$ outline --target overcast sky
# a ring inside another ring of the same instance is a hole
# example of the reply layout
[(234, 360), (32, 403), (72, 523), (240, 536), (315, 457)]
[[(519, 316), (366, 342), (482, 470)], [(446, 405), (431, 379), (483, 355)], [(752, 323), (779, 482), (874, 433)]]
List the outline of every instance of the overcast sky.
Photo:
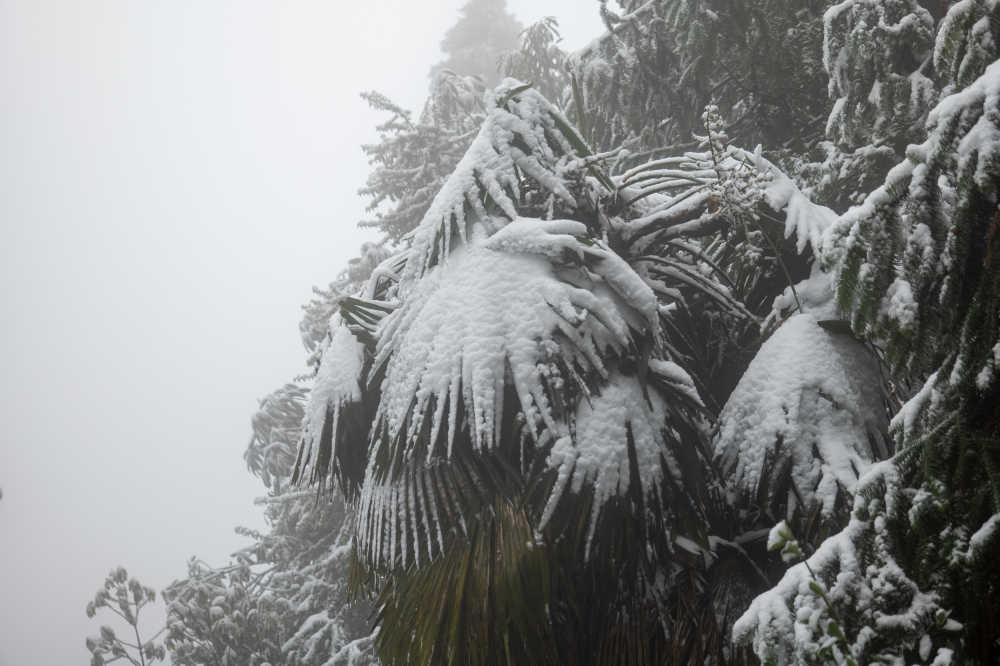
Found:
[[(70, 666), (89, 663), (83, 641), (100, 623), (86, 618), (83, 609), (110, 569), (118, 564), (158, 591), (184, 573), (192, 554), (218, 565), (245, 541), (233, 533), (234, 525), (264, 525), (252, 501), (263, 489), (241, 464), (257, 399), (304, 370), (297, 328), (300, 304), (309, 299), (311, 285), (330, 282), (367, 237), (355, 228), (365, 203), (355, 194), (369, 171), (359, 144), (372, 141), (378, 120), (357, 95), (373, 88), (418, 111), (427, 90), (426, 71), (442, 57), (437, 47), (463, 0), (282, 1), (0, 0), (0, 208), (3, 296), (0, 394), (0, 666)], [(508, 6), (525, 23), (554, 14), (562, 23), (565, 48), (576, 49), (601, 32), (596, 3), (583, 0), (508, 0)]]

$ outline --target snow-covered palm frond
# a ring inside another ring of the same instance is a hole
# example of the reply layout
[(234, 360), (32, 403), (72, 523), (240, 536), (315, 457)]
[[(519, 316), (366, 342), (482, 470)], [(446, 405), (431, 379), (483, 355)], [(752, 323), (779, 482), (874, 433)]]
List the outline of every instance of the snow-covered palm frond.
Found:
[(572, 210), (577, 204), (565, 181), (566, 168), (576, 157), (571, 141), (563, 132), (567, 125), (560, 112), (529, 86), (507, 78), (496, 90), (487, 116), (476, 138), (434, 199), (412, 237), (411, 253), (402, 282), (408, 285), (438, 263), (445, 261), (456, 239), (466, 243), (471, 226), (478, 223), (490, 234), (507, 222), (516, 218), (532, 189), (538, 196), (533, 205), (550, 210), (557, 206)]
[[(426, 457), (447, 455), (453, 442), (455, 422), (444, 415), (462, 399), (472, 417), (473, 448), (490, 450), (496, 442), (507, 365), (527, 421), (533, 429), (553, 430), (557, 418), (545, 384), (593, 375), (607, 376), (606, 359), (622, 355), (636, 343), (636, 331), (648, 337), (657, 331), (656, 302), (653, 293), (621, 259), (594, 241), (580, 240), (587, 232), (584, 224), (563, 219), (549, 222), (520, 218), (491, 237), (453, 253), (449, 266), (427, 275), (380, 332), (374, 365), (386, 371), (376, 428), (388, 441), (402, 441), (407, 458), (419, 444), (424, 413), (434, 404), (430, 441), (436, 441), (441, 424), (450, 423), (446, 452), (427, 446)], [(556, 274), (556, 267), (570, 271), (563, 276)]]
[(730, 145), (722, 145), (715, 136), (704, 137), (706, 143), (715, 142), (711, 149), (657, 160), (632, 168), (617, 178), (619, 206), (633, 208), (622, 227), (623, 235), (644, 250), (671, 240), (705, 236), (716, 233), (724, 221), (731, 223), (738, 218), (759, 218), (758, 206), (763, 203), (766, 211), (784, 216), (784, 238), (795, 238), (796, 249), (800, 254), (808, 247), (817, 255), (822, 245), (823, 234), (838, 217), (831, 209), (814, 203), (776, 166), (762, 156), (759, 151), (752, 152)]
[[(830, 209), (814, 204), (787, 175), (761, 155), (759, 149), (752, 153), (728, 144), (718, 112), (711, 107), (704, 113), (708, 134), (700, 138), (705, 150), (655, 160), (618, 175), (609, 225), (634, 266), (661, 299), (667, 350), (693, 375), (703, 396), (715, 411), (722, 405), (741, 374), (741, 368), (721, 360), (732, 353), (745, 357), (759, 344), (758, 327), (771, 307), (775, 287), (786, 286), (792, 306), (803, 305), (796, 290), (821, 250), (823, 235), (837, 217)], [(809, 284), (821, 286), (822, 276)]]
[[(814, 204), (787, 175), (761, 155), (760, 146), (752, 153), (729, 144), (718, 109), (709, 105), (703, 115), (708, 134), (699, 138), (704, 150), (656, 160), (630, 169), (617, 178), (611, 227), (617, 232), (647, 279), (664, 300), (698, 311), (708, 307), (735, 321), (754, 321), (757, 317), (750, 312), (745, 301), (774, 272), (792, 288), (793, 277), (787, 263), (806, 264), (819, 255), (825, 231), (831, 227), (837, 216), (830, 209)], [(759, 299), (751, 307), (760, 307)]]
[(351, 480), (360, 478), (360, 470), (364, 468), (365, 445), (368, 430), (362, 393), (363, 373), (365, 366), (365, 345), (351, 330), (338, 312), (331, 320), (331, 333), (321, 352), (320, 362), (310, 399), (302, 423), (302, 437), (292, 481), (324, 484), (330, 476), (339, 478), (343, 489), (348, 493), (353, 486)]
[(837, 214), (829, 208), (815, 203), (798, 188), (789, 177), (768, 161), (756, 154), (755, 159), (759, 168), (766, 169), (770, 176), (770, 181), (764, 192), (764, 200), (773, 211), (785, 214), (784, 237), (788, 239), (794, 236), (797, 250), (800, 254), (808, 248), (818, 257), (823, 245), (823, 237), (826, 230), (832, 226), (837, 218)]
[[(313, 287), (314, 297), (310, 302), (302, 306), (303, 316), (299, 326), (302, 342), (309, 355), (306, 363), (315, 371), (331, 334), (331, 323), (337, 313), (347, 316), (347, 324), (354, 325), (354, 332), (363, 335), (372, 328), (371, 323), (379, 318), (378, 312), (387, 309), (377, 302), (391, 298), (406, 258), (405, 252), (393, 252), (382, 244), (362, 243), (359, 256), (350, 259), (347, 268), (325, 289)], [(357, 299), (374, 302), (363, 303)], [(374, 309), (374, 314), (364, 312)]]
[(588, 191), (612, 203), (594, 214), (610, 241), (634, 261), (636, 269), (608, 247), (585, 236), (593, 231), (580, 221), (521, 218), (518, 210), (527, 207), (522, 190), (534, 188), (552, 201), (580, 201), (579, 176), (593, 166), (580, 160), (588, 149), (541, 97), (510, 82), (495, 93), (502, 99), (415, 233), (399, 287), (400, 306), (379, 325), (369, 381), (381, 391), (372, 427), (361, 503), (358, 546), (370, 562), (392, 565), (438, 556), (452, 532), (462, 532), (476, 512), (491, 505), (489, 487), (547, 478), (548, 488), (536, 515), (542, 529), (560, 512), (563, 496), (587, 494), (587, 551), (605, 505), (636, 490), (659, 510), (687, 493), (687, 484), (699, 476), (698, 391), (680, 365), (661, 362), (675, 381), (650, 385), (650, 355), (683, 360), (660, 335), (661, 319), (671, 321), (671, 301), (696, 309), (706, 302), (734, 320), (754, 321), (709, 248), (715, 239), (701, 240), (731, 224), (751, 224), (761, 209), (772, 211), (800, 252), (815, 246), (834, 214), (810, 202), (779, 170), (760, 156), (725, 145), (719, 133), (704, 138), (708, 150), (630, 170), (619, 179), (593, 178)]
[[(560, 453), (548, 459), (547, 466), (569, 473), (567, 449), (581, 402), (642, 397), (641, 387), (622, 393), (622, 368), (633, 375), (658, 336), (657, 302), (652, 291), (624, 261), (600, 243), (587, 238), (585, 224), (568, 220), (547, 221), (518, 218), (488, 238), (480, 227), (467, 245), (454, 251), (448, 263), (430, 270), (380, 328), (372, 375), (381, 377), (381, 399), (375, 419), (360, 512), (359, 547), (375, 561), (408, 560), (418, 549), (434, 554), (444, 545), (441, 533), (457, 526), (445, 522), (441, 502), (441, 481), (460, 472), (444, 470), (442, 463), (495, 453), (525, 474), (557, 440)], [(664, 447), (656, 420), (665, 414), (653, 401), (645, 414), (630, 414), (631, 429), (642, 434), (643, 462), (661, 463), (651, 448)], [(592, 430), (585, 427), (582, 454), (586, 461), (596, 443)], [(461, 485), (481, 484), (484, 472), (472, 466)], [(619, 461), (625, 460), (626, 437), (606, 445), (620, 447)], [(598, 481), (596, 476), (580, 472), (577, 483)], [(673, 382), (684, 384), (683, 372), (674, 366)]]
[(823, 517), (829, 519), (836, 509), (848, 509), (857, 480), (872, 463), (886, 457), (887, 422), (877, 358), (848, 333), (829, 332), (810, 314), (797, 314), (786, 321), (762, 346), (719, 415), (719, 429), (714, 446), (724, 475), (744, 496), (764, 503), (767, 510), (777, 513), (786, 505), (788, 518), (818, 506)]
[(323, 292), (326, 311), (332, 312), (325, 326), (324, 341), (315, 349), (316, 370), (313, 388), (301, 420), (299, 449), (292, 478), (293, 483), (316, 483), (322, 487), (331, 479), (336, 479), (345, 495), (353, 496), (360, 486), (366, 464), (367, 441), (377, 394), (368, 391), (366, 378), (377, 328), (382, 319), (396, 308), (394, 297), (399, 278), (407, 256), (405, 252), (389, 256), (368, 271), (368, 277), (352, 297), (336, 291)]
[(652, 505), (654, 513), (664, 506), (676, 513), (679, 509), (691, 509), (684, 494), (693, 480), (688, 474), (692, 469), (688, 462), (698, 456), (696, 441), (689, 440), (690, 432), (679, 432), (675, 424), (695, 422), (701, 402), (691, 379), (684, 370), (672, 362), (651, 360), (649, 366), (651, 373), (649, 386), (637, 377), (616, 373), (592, 396), (579, 402), (573, 420), (572, 434), (558, 439), (552, 447), (546, 465), (556, 471), (556, 478), (539, 525), (545, 526), (561, 502), (578, 502), (578, 497), (588, 488), (592, 488), (591, 509), (584, 550), (585, 557), (590, 555), (601, 512), (607, 503), (618, 497), (633, 495)]

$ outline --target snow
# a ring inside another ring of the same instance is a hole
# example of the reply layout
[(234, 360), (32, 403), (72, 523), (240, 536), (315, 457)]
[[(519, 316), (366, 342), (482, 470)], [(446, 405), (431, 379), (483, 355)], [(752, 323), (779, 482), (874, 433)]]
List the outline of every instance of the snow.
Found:
[(565, 256), (567, 252), (582, 260), (582, 248), (577, 237), (587, 236), (587, 227), (581, 222), (570, 220), (556, 220), (542, 221), (535, 219), (517, 218), (507, 226), (498, 231), (485, 241), (485, 247), (495, 251), (514, 253), (536, 254), (557, 260)]
[(948, 648), (940, 648), (937, 653), (933, 662), (931, 662), (930, 666), (951, 666), (954, 662), (954, 651)]
[[(972, 64), (971, 61), (976, 55), (977, 46), (980, 54), (986, 53), (995, 48), (988, 25), (990, 20), (990, 15), (995, 13), (996, 0), (959, 0), (950, 6), (937, 31), (939, 36), (936, 41), (933, 56), (934, 65), (937, 70), (943, 72), (950, 70), (954, 78), (962, 79)], [(968, 34), (968, 43), (961, 45), (966, 47), (960, 62), (953, 63), (954, 54), (951, 49), (955, 42), (947, 38), (963, 32), (963, 27), (972, 24)]]
[(983, 550), (994, 537), (1000, 525), (1000, 513), (996, 513), (989, 518), (969, 539), (969, 551), (970, 557), (974, 554)]
[(884, 184), (871, 192), (860, 205), (855, 206), (839, 217), (824, 235), (822, 246), (824, 265), (832, 266), (842, 260), (847, 246), (856, 240), (858, 232), (857, 226), (876, 216), (879, 208), (890, 205), (896, 200), (894, 191), (898, 183), (908, 180), (912, 175), (917, 164), (909, 158), (893, 167), (888, 173)]
[(901, 407), (893, 417), (890, 424), (890, 430), (897, 434), (904, 441), (909, 439), (917, 425), (919, 416), (929, 401), (933, 404), (937, 393), (935, 386), (937, 382), (937, 372), (929, 376), (920, 390)]
[(777, 548), (787, 540), (790, 533), (787, 521), (782, 520), (771, 528), (768, 533), (766, 544), (767, 551), (771, 551)]
[(331, 323), (332, 333), (330, 340), (323, 353), (317, 379), (312, 391), (314, 403), (309, 406), (312, 413), (315, 409), (315, 404), (335, 405), (359, 400), (361, 396), (359, 380), (363, 364), (364, 347), (346, 326), (340, 325), (338, 314)]
[(668, 382), (676, 390), (678, 390), (698, 405), (702, 405), (702, 400), (690, 375), (676, 363), (660, 359), (650, 359), (648, 362), (649, 369), (657, 375)]
[(918, 314), (918, 307), (915, 301), (910, 283), (902, 277), (897, 277), (889, 287), (883, 300), (883, 316), (896, 321), (902, 331), (912, 330), (916, 325)]
[(976, 378), (976, 382), (977, 388), (982, 391), (986, 391), (995, 379), (998, 369), (1000, 369), (1000, 341), (993, 346), (991, 355), (987, 359)]
[[(927, 150), (932, 153), (943, 137), (940, 130), (947, 126), (949, 120), (966, 112), (968, 108), (983, 107), (985, 112), (997, 106), (1000, 96), (1000, 61), (989, 64), (981, 76), (963, 89), (942, 99), (931, 111), (928, 117), (927, 126), (934, 129), (925, 144)], [(959, 165), (963, 165), (975, 153), (985, 151), (987, 155), (994, 155), (998, 139), (994, 116), (989, 113), (984, 113), (960, 144), (958, 158)], [(977, 171), (977, 179), (982, 176), (982, 172)]]
[[(823, 64), (824, 68), (830, 76), (832, 89), (834, 82), (839, 82), (843, 80), (844, 75), (842, 71), (847, 59), (844, 49), (834, 49), (834, 42), (830, 39), (824, 39)], [(834, 22), (839, 20), (843, 13), (853, 8), (856, 0), (845, 0), (830, 7), (825, 11), (823, 19), (824, 23), (824, 35), (832, 35), (836, 32), (833, 26)]]
[(624, 224), (621, 230), (626, 239), (635, 240), (655, 229), (656, 239), (660, 241), (697, 234), (702, 226), (714, 218), (713, 213), (704, 211), (710, 197), (722, 206), (749, 211), (761, 201), (777, 212), (785, 214), (785, 238), (795, 235), (797, 249), (801, 254), (808, 246), (818, 255), (824, 234), (838, 217), (831, 209), (814, 203), (776, 166), (762, 157), (760, 146), (753, 153), (729, 145), (715, 154), (708, 152), (690, 152), (681, 157), (667, 158), (631, 169), (617, 179), (622, 199), (632, 202), (639, 215)]
[(814, 203), (779, 169), (756, 153), (754, 157), (758, 169), (771, 174), (771, 179), (764, 192), (764, 200), (775, 212), (785, 212), (785, 239), (795, 234), (797, 252), (802, 253), (808, 245), (817, 256), (821, 249), (823, 235), (828, 228), (832, 226), (837, 217), (836, 213), (829, 208)]
[[(533, 372), (541, 353), (534, 341), (549, 335), (552, 325), (549, 301), (565, 301), (550, 280), (548, 262), (536, 257), (472, 249), (455, 251), (446, 269), (426, 275), (396, 316), (388, 322), (380, 338), (376, 364), (389, 360), (378, 418), (388, 426), (390, 439), (398, 437), (409, 414), (414, 414), (406, 438), (415, 440), (421, 429), (422, 415), (433, 399), (436, 406), (431, 442), (435, 440), (448, 406), (454, 415), (460, 388), (470, 400), (475, 444), (490, 448), (497, 429), (496, 419), (502, 410), (505, 364), (509, 357), (515, 381), (520, 380), (526, 403), (536, 402), (530, 389), (540, 382), (529, 383), (527, 375)], [(449, 442), (455, 437), (451, 427)], [(428, 457), (436, 452), (430, 447)]]
[(772, 311), (764, 323), (765, 329), (782, 318), (784, 314), (797, 310), (801, 313), (810, 313), (818, 320), (837, 320), (840, 315), (834, 297), (832, 276), (823, 269), (819, 261), (813, 261), (809, 277), (793, 285), (786, 287), (780, 295), (776, 297), (772, 304)]
[(376, 627), (370, 635), (350, 641), (339, 647), (322, 666), (352, 666), (371, 663), (374, 643), (380, 630)]
[(786, 563), (792, 563), (803, 558), (803, 554), (801, 548), (792, 533), (787, 521), (782, 520), (769, 530), (766, 545), (768, 551), (780, 550), (782, 561)]
[(753, 494), (766, 476), (790, 462), (790, 479), (807, 505), (816, 500), (825, 515), (831, 514), (841, 491), (852, 492), (859, 475), (886, 452), (872, 449), (872, 441), (878, 442), (887, 425), (880, 388), (882, 383), (876, 361), (862, 344), (848, 335), (825, 331), (812, 314), (798, 314), (788, 319), (761, 347), (721, 412), (714, 450), (726, 475), (745, 493)]

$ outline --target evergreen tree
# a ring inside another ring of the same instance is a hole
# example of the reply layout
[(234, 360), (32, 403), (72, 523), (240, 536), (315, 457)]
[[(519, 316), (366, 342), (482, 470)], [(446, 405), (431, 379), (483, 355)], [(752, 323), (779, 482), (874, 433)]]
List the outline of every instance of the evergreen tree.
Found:
[(239, 530), (254, 542), (234, 555), (230, 564), (216, 569), (195, 558), (189, 562), (188, 578), (173, 583), (164, 593), (168, 613), (166, 647), (177, 666), (211, 664), (223, 666), (278, 664), (289, 666), (360, 666), (377, 663), (372, 655), (367, 605), (352, 603), (347, 592), (351, 521), (342, 503), (325, 500), (317, 502), (313, 493), (277, 495), (266, 500), (267, 533)]
[(840, 2), (825, 13), (824, 67), (829, 75), (829, 93), (834, 102), (827, 121), (826, 159), (818, 168), (816, 195), (839, 209), (858, 203), (881, 182), (888, 170), (902, 159), (907, 145), (922, 138), (924, 120), (938, 93), (933, 77), (934, 22), (930, 12), (914, 0)]
[(695, 147), (691, 134), (699, 130), (701, 111), (709, 104), (716, 104), (727, 121), (727, 134), (736, 144), (751, 147), (761, 143), (772, 159), (794, 175), (797, 165), (820, 142), (826, 110), (824, 91), (826, 80), (822, 66), (822, 4), (806, 0), (687, 0), (644, 2), (630, 0), (619, 3), (623, 11), (615, 12), (603, 1), (600, 6), (608, 32), (573, 56), (571, 73), (576, 82), (574, 116), (588, 139), (601, 151), (622, 147), (634, 153), (624, 163), (629, 166), (655, 155), (675, 154)]
[(552, 16), (544, 18), (522, 31), (518, 48), (503, 55), (500, 62), (500, 69), (505, 76), (528, 82), (546, 97), (563, 107), (567, 106), (565, 95), (569, 80), (566, 73), (566, 62), (567, 54), (557, 45), (561, 40), (557, 20)]
[(505, 0), (469, 0), (461, 7), (458, 22), (448, 30), (440, 46), (446, 58), (431, 69), (432, 83), (443, 72), (448, 71), (461, 76), (479, 77), (489, 88), (499, 83), (500, 60), (503, 55), (517, 47), (522, 25), (507, 11)]
[(909, 395), (908, 385), (922, 386), (896, 413), (892, 425), (897, 454), (874, 468), (860, 483), (850, 523), (752, 605), (737, 626), (736, 637), (752, 641), (760, 657), (779, 663), (841, 661), (856, 663), (890, 660), (985, 663), (998, 659), (1000, 634), (994, 603), (1000, 583), (999, 488), (996, 472), (1000, 454), (997, 359), (1000, 348), (1000, 273), (995, 262), (1000, 142), (997, 106), (1000, 72), (996, 63), (997, 7), (992, 2), (954, 4), (939, 26), (933, 62), (945, 95), (927, 116), (925, 140), (906, 149), (906, 158), (889, 172), (883, 184), (836, 222), (825, 240), (824, 262), (835, 274), (839, 306), (850, 316), (853, 329), (884, 346), (886, 364), (899, 393)]

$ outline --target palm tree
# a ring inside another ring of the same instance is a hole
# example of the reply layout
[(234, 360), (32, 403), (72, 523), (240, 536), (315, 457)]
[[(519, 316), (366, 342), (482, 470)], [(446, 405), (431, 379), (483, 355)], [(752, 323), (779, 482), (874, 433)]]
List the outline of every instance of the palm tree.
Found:
[[(377, 268), (361, 293), (341, 297), (321, 353), (293, 479), (339, 490), (356, 509), (356, 578), (377, 595), (378, 653), (386, 663), (689, 663), (709, 658), (737, 663), (744, 656), (728, 647), (728, 625), (769, 579), (749, 554), (755, 544), (737, 537), (756, 520), (738, 516), (713, 458), (709, 426), (740, 375), (724, 364), (753, 354), (771, 299), (811, 265), (809, 246), (831, 219), (829, 211), (811, 204), (768, 161), (725, 144), (714, 109), (708, 109), (702, 151), (648, 163), (612, 178), (606, 172), (609, 155), (594, 155), (563, 115), (531, 87), (509, 79), (494, 91), (483, 127), (400, 252)], [(784, 239), (781, 223), (800, 241)]]

